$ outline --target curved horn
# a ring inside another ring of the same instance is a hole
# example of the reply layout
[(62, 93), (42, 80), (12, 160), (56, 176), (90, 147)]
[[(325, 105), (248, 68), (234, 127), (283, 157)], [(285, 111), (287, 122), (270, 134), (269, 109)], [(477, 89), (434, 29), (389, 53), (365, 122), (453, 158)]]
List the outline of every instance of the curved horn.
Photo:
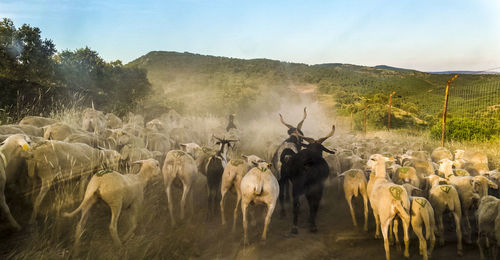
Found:
[(306, 106), (305, 108), (304, 106), (304, 113), (302, 121), (299, 122), (297, 126), (297, 129), (300, 130), (301, 130), (303, 123), (307, 116)]
[(301, 138), (308, 142), (309, 144), (317, 142), (312, 138), (308, 137), (306, 137), (302, 135), (298, 132), (298, 128), (295, 132), (296, 135)]
[(318, 143), (322, 143), (327, 139), (332, 136), (333, 136), (333, 135), (335, 131), (335, 125), (332, 125), (332, 129), (330, 133), (326, 136), (317, 140)]
[(290, 129), (295, 128), (291, 125), (286, 123), (283, 118), (281, 114), (279, 114), (281, 123), (286, 126), (286, 127)]
[(212, 133), (212, 137), (218, 140), (218, 141), (222, 141), (222, 139), (217, 137), (213, 134)]

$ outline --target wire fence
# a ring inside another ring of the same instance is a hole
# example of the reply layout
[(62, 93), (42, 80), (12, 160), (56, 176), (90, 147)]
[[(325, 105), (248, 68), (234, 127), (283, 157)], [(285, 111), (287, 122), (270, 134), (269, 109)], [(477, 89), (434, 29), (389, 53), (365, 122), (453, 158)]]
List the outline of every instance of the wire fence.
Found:
[(467, 122), (460, 125), (465, 128), (472, 135), (477, 133), (474, 132), (482, 131), (486, 129), (491, 132), (490, 134), (497, 137), (500, 133), (500, 80), (497, 79), (478, 84), (470, 82), (461, 85), (458, 79), (457, 84), (452, 86), (450, 90), (448, 108), (449, 119), (463, 119), (462, 122)]

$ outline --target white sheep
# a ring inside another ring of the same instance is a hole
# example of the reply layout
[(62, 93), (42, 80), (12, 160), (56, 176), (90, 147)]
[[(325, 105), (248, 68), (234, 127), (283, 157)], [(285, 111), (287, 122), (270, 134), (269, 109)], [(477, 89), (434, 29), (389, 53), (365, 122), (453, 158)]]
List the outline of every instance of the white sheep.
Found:
[(225, 225), (226, 221), (225, 219), (224, 206), (225, 201), (226, 193), (231, 190), (235, 192), (237, 196), (236, 205), (235, 204), (232, 229), (234, 233), (237, 218), (238, 214), (238, 209), (240, 205), (242, 195), (240, 189), (241, 181), (244, 176), (248, 171), (251, 166), (255, 163), (263, 162), (264, 160), (259, 157), (255, 155), (251, 155), (247, 156), (243, 155), (242, 157), (246, 159), (246, 161), (242, 159), (233, 159), (227, 164), (225, 168), (222, 176), (221, 187), (221, 197), (220, 204), (222, 225)]
[(176, 178), (183, 184), (183, 192), (181, 200), (181, 207), (180, 216), (181, 220), (184, 219), (185, 205), (187, 197), (190, 194), (190, 201), (191, 211), (194, 212), (193, 197), (190, 193), (193, 185), (199, 175), (197, 166), (194, 158), (186, 152), (179, 150), (172, 150), (166, 154), (162, 170), (165, 190), (167, 197), (168, 205), (172, 226), (176, 224), (173, 212), (173, 204), (171, 190), (172, 184)]
[(409, 241), (408, 230), (410, 223), (410, 217), (409, 213), (410, 209), (410, 203), (408, 195), (406, 191), (402, 186), (394, 184), (388, 179), (386, 171), (386, 163), (390, 159), (379, 154), (371, 155), (367, 165), (375, 174), (373, 185), (369, 194), (370, 203), (372, 207), (376, 222), (377, 228), (376, 233), (376, 237), (380, 237), (379, 229), (379, 225), (381, 230), (384, 241), (384, 247), (386, 255), (386, 259), (390, 260), (390, 253), (388, 237), (389, 227), (395, 216), (399, 215), (403, 223), (405, 249), (404, 254), (405, 257), (409, 257)]
[(368, 232), (368, 203), (367, 186), (367, 182), (366, 177), (363, 171), (358, 169), (351, 169), (341, 174), (340, 176), (343, 176), (344, 180), (343, 184), (345, 197), (350, 209), (350, 211), (354, 227), (357, 227), (357, 222), (355, 216), (355, 212), (352, 205), (352, 197), (358, 197), (358, 195), (361, 195), (363, 199), (364, 211), (364, 216), (365, 220), (364, 225), (364, 230)]
[(480, 197), (477, 192), (476, 188), (480, 184), (476, 184), (476, 180), (471, 176), (455, 176), (452, 169), (453, 161), (448, 159), (444, 159), (440, 161), (440, 166), (439, 171), (443, 173), (446, 179), (448, 179), (450, 184), (452, 184), (456, 189), (458, 193), (460, 200), (462, 212), (464, 219), (464, 226), (467, 232), (467, 242), (472, 243), (472, 230), (470, 222), (470, 218), (469, 213), (473, 210), (473, 206), (475, 202), (479, 202)]
[[(487, 247), (490, 247), (490, 253), (491, 259), (497, 259), (497, 255), (500, 239), (500, 200), (492, 196), (486, 196), (481, 198), (478, 210), (477, 211), (478, 231), (478, 235), (477, 244), (479, 248), (480, 252), (480, 258), (485, 260), (485, 252), (484, 252)], [(495, 242), (497, 243), (490, 243)]]
[(77, 225), (75, 236), (75, 248), (78, 248), (82, 233), (82, 229), (86, 222), (90, 208), (101, 198), (111, 208), (111, 220), (109, 228), (113, 241), (117, 246), (121, 246), (121, 241), (118, 235), (117, 229), (117, 225), (122, 209), (126, 209), (130, 210), (128, 221), (129, 229), (124, 236), (124, 240), (127, 240), (133, 233), (137, 225), (137, 217), (143, 203), (144, 197), (143, 189), (152, 177), (159, 175), (160, 169), (158, 161), (153, 159), (150, 159), (133, 162), (142, 166), (138, 174), (127, 174), (123, 175), (115, 171), (101, 171), (92, 177), (87, 187), (83, 201), (74, 212), (62, 214), (66, 217), (72, 217), (81, 211), (82, 212), (80, 220)]
[[(422, 197), (411, 196), (412, 192), (420, 189), (410, 184), (406, 183), (402, 185), (406, 190), (409, 195), (411, 203), (411, 225), (414, 232), (417, 236), (419, 240), (419, 249), (420, 255), (423, 255), (423, 259), (427, 260), (432, 253), (433, 249), (435, 245), (435, 232), (437, 232), (437, 228), (435, 224), (434, 211), (430, 203), (426, 198)], [(425, 224), (425, 238), (422, 232)], [(431, 245), (427, 248), (427, 240), (429, 240)]]
[(0, 147), (0, 208), (7, 218), (10, 224), (14, 229), (19, 230), (21, 229), (21, 227), (12, 215), (8, 206), (6, 202), (5, 193), (5, 187), (8, 181), (13, 181), (17, 176), (9, 175), (7, 168), (12, 161), (20, 160), (18, 159), (22, 158), (26, 158), (29, 154), (30, 146), (30, 138), (25, 135), (21, 134), (10, 135), (5, 141), (3, 141)]
[(429, 181), (431, 187), (429, 191), (429, 200), (435, 212), (436, 218), (438, 223), (439, 237), (440, 246), (444, 246), (444, 235), (443, 214), (447, 208), (452, 212), (455, 222), (457, 238), (457, 253), (459, 256), (463, 256), (462, 238), (461, 225), (460, 227), (462, 213), (460, 201), (459, 196), (457, 191), (453, 185), (445, 184), (448, 181), (436, 175), (432, 175), (425, 178)]
[(266, 240), (268, 227), (270, 222), (273, 211), (274, 211), (279, 193), (279, 185), (277, 180), (270, 169), (271, 165), (266, 162), (254, 163), (254, 167), (242, 178), (240, 187), (242, 195), (241, 207), (243, 218), (244, 240), (244, 244), (248, 244), (247, 229), (248, 224), (247, 221), (247, 209), (250, 203), (259, 204), (267, 204), (267, 213), (265, 219), (264, 229), (262, 235), (262, 240)]

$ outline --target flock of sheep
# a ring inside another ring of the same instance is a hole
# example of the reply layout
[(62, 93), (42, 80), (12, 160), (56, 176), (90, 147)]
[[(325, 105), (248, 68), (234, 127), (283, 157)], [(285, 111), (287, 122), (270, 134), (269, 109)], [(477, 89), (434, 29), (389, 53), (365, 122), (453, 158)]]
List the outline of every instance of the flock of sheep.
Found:
[[(130, 114), (123, 120), (110, 113), (106, 114), (93, 108), (82, 111), (81, 128), (49, 118), (28, 116), (16, 124), (0, 126), (0, 206), (12, 227), (18, 230), (22, 228), (11, 214), (5, 198), (5, 184), (16, 181), (25, 170), (32, 186), (33, 206), (30, 224), (35, 224), (43, 200), (50, 189), (59, 182), (77, 179), (81, 203), (74, 211), (62, 214), (67, 217), (80, 216), (76, 229), (74, 243), (77, 250), (90, 208), (100, 199), (111, 208), (111, 220), (109, 228), (113, 242), (119, 246), (134, 233), (144, 198), (144, 188), (149, 181), (162, 175), (171, 224), (176, 225), (171, 188), (181, 183), (180, 219), (185, 218), (186, 203), (195, 214), (193, 202), (194, 184), (198, 178), (206, 179), (208, 194), (208, 217), (215, 216), (220, 209), (222, 225), (226, 224), (225, 203), (229, 190), (236, 194), (236, 205), (233, 212), (232, 230), (235, 230), (240, 208), (243, 216), (244, 244), (248, 243), (247, 233), (248, 213), (255, 219), (248, 205), (263, 204), (267, 206), (262, 237), (265, 241), (274, 209), (279, 204), (283, 217), (291, 193), (293, 213), (292, 233), (298, 233), (299, 198), (304, 194), (309, 205), (310, 232), (317, 232), (315, 220), (325, 185), (343, 178), (343, 189), (355, 227), (357, 223), (352, 198), (361, 195), (364, 203), (364, 230), (368, 232), (369, 204), (372, 210), (376, 225), (376, 238), (383, 237), (386, 259), (390, 258), (389, 245), (394, 239), (399, 248), (398, 228), (401, 220), (404, 233), (405, 257), (409, 257), (410, 226), (419, 240), (420, 253), (426, 260), (432, 252), (437, 234), (440, 244), (444, 244), (444, 228), (443, 215), (449, 211), (453, 215), (456, 229), (458, 255), (462, 255), (462, 226), (467, 242), (472, 242), (473, 224), (469, 218), (476, 213), (479, 246), (482, 259), (486, 256), (485, 248), (490, 248), (492, 257), (496, 257), (497, 242), (500, 238), (499, 198), (487, 195), (500, 184), (500, 172), (489, 169), (488, 158), (484, 153), (458, 150), (453, 154), (441, 146), (428, 153), (417, 145), (393, 140), (369, 139), (346, 135), (334, 139), (335, 125), (325, 137), (314, 139), (303, 135), (302, 126), (307, 116), (306, 108), (302, 120), (295, 126), (287, 123), (280, 114), (281, 123), (288, 128), (287, 135), (270, 140), (257, 154), (249, 154), (250, 140), (244, 138), (245, 132), (234, 123), (234, 115), (230, 115), (228, 124), (207, 127), (182, 117), (173, 110), (146, 123), (141, 115)], [(117, 223), (123, 209), (127, 209), (127, 230), (121, 239), (118, 234)]]

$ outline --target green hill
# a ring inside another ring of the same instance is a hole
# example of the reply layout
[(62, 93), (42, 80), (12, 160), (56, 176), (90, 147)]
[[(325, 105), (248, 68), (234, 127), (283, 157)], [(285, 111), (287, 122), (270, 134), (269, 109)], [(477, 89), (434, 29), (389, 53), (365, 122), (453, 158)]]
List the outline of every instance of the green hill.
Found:
[[(368, 99), (369, 106), (381, 110), (385, 109), (389, 93), (396, 91), (393, 101), (395, 107), (412, 114), (411, 118), (423, 119), (424, 121), (435, 120), (441, 111), (446, 83), (452, 74), (434, 74), (385, 66), (371, 67), (337, 63), (310, 65), (263, 59), (254, 59), (248, 60), (186, 53), (153, 51), (131, 62), (125, 66), (139, 67), (147, 71), (149, 80), (155, 88), (155, 98), (162, 97), (166, 105), (178, 106), (187, 111), (196, 112), (210, 111), (221, 114), (237, 110), (244, 111), (256, 111), (263, 107), (273, 109), (275, 95), (281, 96), (290, 91), (289, 85), (312, 84), (317, 87), (319, 94), (334, 99), (335, 107), (340, 111), (358, 113), (361, 100)], [(481, 111), (486, 112), (488, 108), (500, 104), (500, 75), (484, 74), (486, 75), (461, 75), (454, 81), (450, 93), (449, 110), (450, 116), (460, 116)], [(375, 128), (383, 126), (383, 121), (380, 125), (374, 124)], [(204, 102), (197, 102), (201, 96)], [(190, 105), (194, 101), (197, 106)], [(257, 108), (254, 103), (258, 103)]]

